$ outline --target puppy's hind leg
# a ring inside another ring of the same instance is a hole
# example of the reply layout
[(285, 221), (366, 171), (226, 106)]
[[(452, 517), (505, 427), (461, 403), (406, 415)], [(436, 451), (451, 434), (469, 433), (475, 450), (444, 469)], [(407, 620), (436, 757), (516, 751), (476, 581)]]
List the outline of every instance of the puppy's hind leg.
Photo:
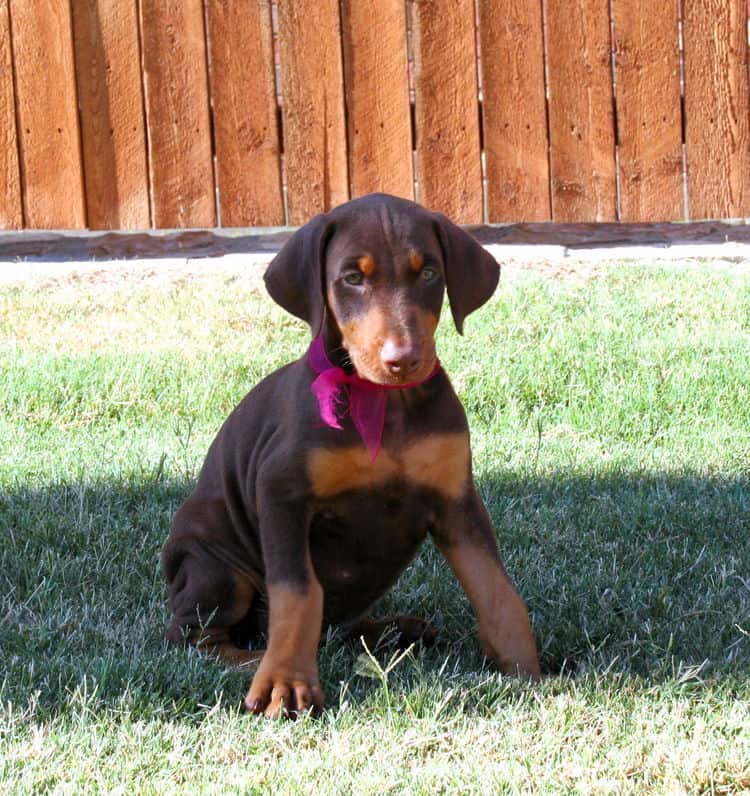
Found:
[(233, 568), (213, 554), (207, 540), (211, 538), (202, 522), (195, 522), (219, 514), (219, 507), (202, 503), (197, 508), (188, 501), (176, 516), (171, 535), (162, 553), (162, 566), (168, 585), (173, 618), (165, 636), (171, 644), (187, 643), (231, 665), (247, 666), (260, 660), (263, 651), (242, 650), (233, 640), (233, 632), (239, 623), (247, 619), (256, 593), (256, 586), (250, 576)]

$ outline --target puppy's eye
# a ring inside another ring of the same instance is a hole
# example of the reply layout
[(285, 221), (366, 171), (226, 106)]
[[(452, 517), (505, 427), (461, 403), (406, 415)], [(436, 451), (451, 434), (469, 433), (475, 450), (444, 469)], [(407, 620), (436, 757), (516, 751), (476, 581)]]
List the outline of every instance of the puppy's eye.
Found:
[(421, 277), (423, 281), (430, 282), (435, 280), (439, 276), (437, 269), (427, 266), (422, 269), (421, 273)]
[(363, 284), (364, 280), (364, 275), (359, 272), (353, 271), (344, 275), (343, 280), (347, 285), (358, 286)]

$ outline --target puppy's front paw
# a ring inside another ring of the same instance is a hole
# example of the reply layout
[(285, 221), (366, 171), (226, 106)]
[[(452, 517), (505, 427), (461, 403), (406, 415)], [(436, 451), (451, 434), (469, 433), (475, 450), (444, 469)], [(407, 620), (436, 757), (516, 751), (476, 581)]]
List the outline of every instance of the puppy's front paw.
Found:
[(276, 718), (280, 716), (287, 718), (295, 718), (299, 715), (311, 711), (315, 714), (319, 714), (324, 705), (324, 696), (319, 681), (316, 662), (303, 660), (281, 661), (270, 658), (267, 652), (256, 673), (244, 702), (245, 709), (256, 714), (262, 714), (268, 718)]

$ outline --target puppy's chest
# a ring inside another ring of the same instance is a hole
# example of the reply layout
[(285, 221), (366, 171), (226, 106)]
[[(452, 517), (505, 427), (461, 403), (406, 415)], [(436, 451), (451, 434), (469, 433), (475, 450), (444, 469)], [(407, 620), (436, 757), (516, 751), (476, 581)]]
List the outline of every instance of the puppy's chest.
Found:
[(360, 614), (385, 591), (414, 556), (426, 535), (442, 528), (447, 503), (458, 500), (465, 494), (470, 478), (468, 433), (423, 436), (396, 447), (390, 442), (373, 461), (364, 447), (320, 448), (308, 452), (307, 466), (313, 505), (310, 530), (310, 548), (314, 567), (326, 594), (326, 615), (330, 621), (342, 621)]
[(363, 446), (319, 448), (312, 449), (307, 456), (307, 473), (313, 498), (323, 502), (351, 492), (382, 492), (389, 495), (395, 491), (402, 494), (424, 492), (448, 500), (458, 500), (465, 494), (470, 476), (470, 452), (468, 434), (464, 432), (431, 434), (406, 441), (401, 445), (391, 443), (381, 449), (374, 460)]

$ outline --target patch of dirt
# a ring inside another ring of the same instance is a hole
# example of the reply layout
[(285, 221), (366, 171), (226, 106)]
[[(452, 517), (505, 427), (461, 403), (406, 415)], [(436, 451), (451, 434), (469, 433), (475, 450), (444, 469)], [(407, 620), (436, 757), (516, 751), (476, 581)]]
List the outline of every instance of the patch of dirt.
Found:
[(557, 280), (576, 280), (580, 281), (589, 279), (605, 272), (612, 263), (604, 263), (587, 261), (549, 260), (534, 260), (524, 261), (514, 260), (504, 261), (500, 258), (501, 268), (501, 280), (506, 281), (511, 281), (529, 273)]
[(263, 272), (273, 256), (252, 254), (247, 256), (229, 255), (223, 257), (192, 259), (157, 259), (85, 262), (76, 261), (60, 262), (0, 263), (0, 285), (27, 285), (39, 289), (53, 289), (80, 286), (84, 287), (97, 286), (116, 288), (125, 285), (159, 285), (170, 286), (180, 282), (214, 278), (251, 280), (261, 286)]
[[(262, 275), (274, 254), (254, 253), (245, 255), (235, 254), (194, 259), (176, 258), (83, 262), (24, 262), (0, 263), (0, 285), (23, 285), (44, 290), (95, 286), (114, 289), (127, 285), (162, 285), (167, 288), (181, 282), (208, 279), (242, 279), (245, 285), (255, 283), (262, 290)], [(599, 276), (618, 262), (624, 265), (656, 263), (676, 268), (697, 266), (743, 274), (750, 274), (750, 256), (693, 256), (663, 258), (658, 251), (631, 250), (627, 247), (597, 251), (577, 256), (559, 247), (509, 247), (491, 245), (487, 247), (501, 264), (503, 281), (511, 281), (530, 273), (557, 280), (587, 280)]]

